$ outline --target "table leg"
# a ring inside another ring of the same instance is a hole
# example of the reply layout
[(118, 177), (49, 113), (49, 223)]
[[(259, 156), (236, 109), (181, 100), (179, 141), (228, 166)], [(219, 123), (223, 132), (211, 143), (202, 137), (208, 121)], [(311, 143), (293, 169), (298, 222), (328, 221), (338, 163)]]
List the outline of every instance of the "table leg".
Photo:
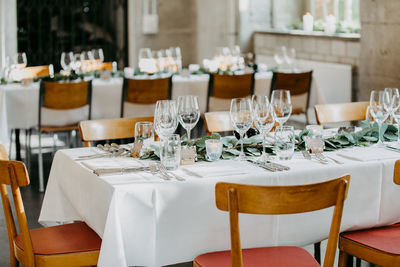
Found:
[(15, 129), (15, 136), (16, 152), (16, 159), (17, 161), (21, 161), (21, 153), (20, 136), (20, 129)]

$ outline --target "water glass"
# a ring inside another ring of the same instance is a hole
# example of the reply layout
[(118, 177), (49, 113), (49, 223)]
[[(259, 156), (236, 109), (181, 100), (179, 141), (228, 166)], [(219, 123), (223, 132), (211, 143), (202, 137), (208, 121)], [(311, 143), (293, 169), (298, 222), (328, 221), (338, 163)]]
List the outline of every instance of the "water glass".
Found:
[(211, 161), (215, 161), (219, 159), (221, 157), (222, 153), (222, 141), (218, 139), (209, 139), (205, 141), (207, 155), (207, 159)]
[(275, 119), (279, 124), (281, 126), (288, 120), (291, 114), (292, 110), (291, 98), (289, 90), (275, 90), (272, 92), (271, 99), (271, 104), (274, 110)]
[(197, 123), (200, 117), (200, 110), (198, 102), (197, 96), (193, 96), (190, 95), (186, 96), (179, 96), (178, 101), (178, 115), (179, 121), (183, 128), (185, 128), (187, 132), (187, 141), (189, 144), (190, 138), (190, 133)]
[(280, 160), (290, 160), (292, 157), (294, 153), (295, 143), (295, 139), (294, 130), (293, 126), (277, 126), (275, 132), (275, 150), (276, 154)]
[(244, 153), (243, 144), (243, 139), (245, 134), (249, 129), (252, 125), (253, 121), (253, 112), (251, 100), (247, 98), (236, 98), (231, 100), (230, 116), (232, 124), (235, 130), (239, 133), (240, 137), (241, 150), (238, 160), (246, 160), (246, 157)]
[(381, 127), (383, 123), (388, 117), (390, 112), (389, 113), (390, 107), (390, 102), (389, 95), (387, 91), (371, 91), (370, 100), (370, 112), (375, 121), (378, 123), (379, 130), (377, 147), (378, 146), (383, 146), (383, 143), (381, 139), (383, 133), (381, 133)]
[(168, 170), (176, 170), (179, 166), (180, 162), (181, 150), (180, 136), (178, 134), (174, 134), (170, 136), (161, 140), (160, 143), (161, 143), (160, 148), (160, 156), (161, 164)]
[(155, 111), (154, 122), (155, 130), (160, 138), (168, 137), (172, 135), (175, 131), (178, 125), (178, 118), (176, 100), (161, 100), (157, 101)]
[(137, 122), (135, 125), (135, 141), (139, 141), (143, 143), (142, 149), (147, 147), (154, 142), (154, 132), (153, 123), (151, 122), (144, 121), (142, 122)]

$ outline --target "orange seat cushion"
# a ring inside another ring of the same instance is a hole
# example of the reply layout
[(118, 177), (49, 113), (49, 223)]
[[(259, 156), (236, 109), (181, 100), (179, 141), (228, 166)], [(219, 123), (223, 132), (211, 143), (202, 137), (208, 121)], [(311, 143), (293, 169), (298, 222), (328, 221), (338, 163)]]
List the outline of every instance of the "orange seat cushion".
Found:
[(341, 236), (342, 237), (372, 248), (381, 251), (388, 253), (400, 255), (400, 224), (396, 224), (392, 225), (383, 227), (357, 231), (351, 232), (342, 233)]
[[(321, 267), (313, 257), (313, 256), (303, 249), (298, 247), (287, 246), (285, 247), (270, 247), (260, 248), (244, 249), (242, 250), (243, 260), (243, 266), (248, 267), (280, 267), (278, 266), (287, 267)], [(231, 251), (222, 251), (220, 252), (214, 252), (201, 255), (196, 258), (195, 261), (200, 267), (231, 267)]]
[[(101, 239), (85, 222), (78, 222), (76, 223), (68, 224), (31, 230), (30, 231), (34, 254), (47, 255), (83, 252), (100, 250), (101, 243)], [(16, 246), (23, 250), (23, 243), (21, 235), (19, 235), (14, 239)]]

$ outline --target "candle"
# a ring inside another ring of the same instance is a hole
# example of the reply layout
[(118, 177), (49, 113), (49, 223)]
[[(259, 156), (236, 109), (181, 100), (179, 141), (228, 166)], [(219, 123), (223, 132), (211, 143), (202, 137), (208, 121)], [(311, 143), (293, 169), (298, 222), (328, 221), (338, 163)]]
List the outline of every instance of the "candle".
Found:
[(211, 161), (215, 161), (219, 159), (221, 157), (222, 151), (222, 141), (218, 139), (209, 139), (205, 141), (206, 146), (207, 160)]
[(331, 14), (330, 15), (326, 17), (326, 21), (325, 30), (326, 33), (332, 34), (336, 32), (336, 17)]
[(303, 16), (303, 27), (304, 31), (313, 31), (313, 27), (314, 19), (312, 15), (308, 12)]

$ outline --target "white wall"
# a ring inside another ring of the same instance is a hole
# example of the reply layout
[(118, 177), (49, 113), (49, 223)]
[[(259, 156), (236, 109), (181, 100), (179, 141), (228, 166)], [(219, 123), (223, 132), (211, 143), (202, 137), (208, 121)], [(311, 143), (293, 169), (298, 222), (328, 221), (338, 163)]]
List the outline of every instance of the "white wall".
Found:
[(0, 64), (2, 68), (5, 63), (6, 56), (13, 56), (17, 51), (17, 17), (16, 4), (16, 0), (0, 0)]

